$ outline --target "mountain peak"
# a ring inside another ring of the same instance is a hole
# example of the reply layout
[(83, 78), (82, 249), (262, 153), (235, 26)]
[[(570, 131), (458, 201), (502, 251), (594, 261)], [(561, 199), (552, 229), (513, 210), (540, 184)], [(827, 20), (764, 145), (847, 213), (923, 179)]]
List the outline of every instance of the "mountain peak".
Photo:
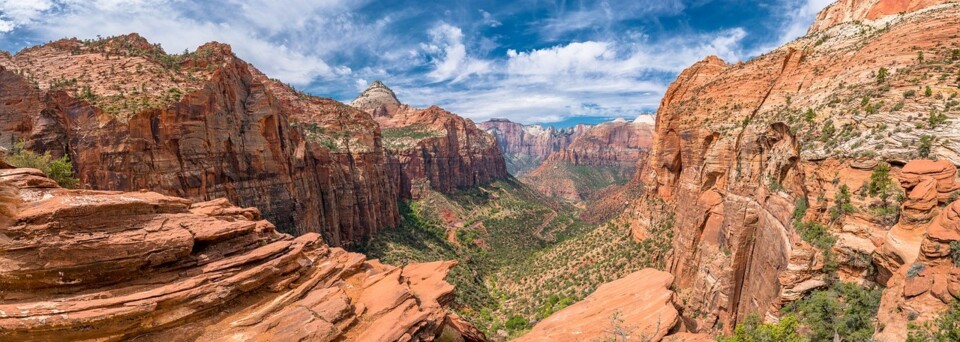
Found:
[(374, 80), (369, 87), (350, 103), (351, 106), (355, 107), (377, 116), (388, 116), (394, 112), (401, 104), (392, 90), (379, 80)]

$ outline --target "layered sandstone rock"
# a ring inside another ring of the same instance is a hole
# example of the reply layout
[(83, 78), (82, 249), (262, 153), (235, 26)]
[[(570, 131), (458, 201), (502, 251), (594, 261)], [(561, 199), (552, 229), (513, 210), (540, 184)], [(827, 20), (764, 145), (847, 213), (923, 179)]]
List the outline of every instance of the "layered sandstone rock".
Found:
[[(35, 169), (0, 169), (0, 313), (0, 339), (23, 341), (73, 340), (220, 341), (295, 341), (299, 340), (396, 341), (433, 341), (443, 330), (456, 335), (445, 308), (452, 298), (453, 287), (443, 280), (454, 262), (436, 262), (399, 268), (368, 260), (362, 255), (326, 246), (318, 233), (308, 233), (296, 238), (280, 233), (253, 208), (237, 208), (224, 199), (197, 203), (152, 192), (123, 192), (62, 189)], [(465, 323), (459, 322), (459, 328), (469, 330)]]
[(345, 245), (362, 241), (375, 231), (398, 224), (397, 191), (381, 142), (377, 123), (365, 113), (327, 99), (308, 96), (269, 79), (252, 66), (235, 57), (228, 46), (212, 42), (187, 55), (167, 55), (135, 34), (90, 42), (67, 40), (27, 49), (7, 59), (0, 68), (0, 85), (4, 90), (0, 104), (0, 145), (7, 147), (22, 139), (30, 149), (69, 155), (85, 188), (128, 190), (147, 189), (200, 201), (224, 197), (242, 206), (255, 206), (286, 233), (320, 232), (331, 245)]
[[(531, 331), (515, 341), (569, 341), (578, 340), (625, 339), (644, 341), (660, 341), (679, 321), (679, 314), (673, 303), (674, 293), (669, 289), (674, 277), (668, 273), (652, 269), (644, 269), (612, 282), (604, 284), (582, 301), (576, 303), (557, 312), (535, 325)], [(673, 339), (676, 340), (697, 340), (692, 336), (688, 339)]]
[(506, 159), (508, 170), (511, 174), (519, 177), (535, 169), (554, 153), (564, 150), (578, 137), (592, 128), (587, 125), (578, 125), (564, 129), (559, 129), (552, 127), (545, 127), (538, 125), (525, 125), (504, 119), (494, 119), (477, 124), (478, 126), (494, 136), (501, 151)]
[(820, 32), (839, 24), (843, 23), (868, 20), (873, 21), (896, 14), (915, 12), (950, 3), (956, 3), (956, 0), (839, 0), (819, 13), (815, 22), (808, 31), (812, 33)]
[[(694, 331), (731, 330), (746, 314), (757, 313), (773, 321), (781, 306), (822, 285), (823, 251), (803, 241), (793, 222), (818, 221), (841, 239), (830, 250), (844, 254), (838, 275), (842, 280), (870, 283), (869, 271), (852, 272), (870, 265), (890, 274), (904, 272), (916, 256), (928, 224), (924, 220), (937, 214), (936, 203), (954, 190), (950, 165), (960, 162), (953, 111), (947, 100), (956, 91), (958, 66), (947, 46), (955, 37), (960, 5), (913, 1), (898, 15), (876, 14), (877, 20), (860, 20), (876, 6), (894, 3), (882, 1), (843, 1), (823, 12), (809, 35), (746, 63), (729, 64), (712, 56), (685, 70), (666, 92), (658, 112), (654, 146), (646, 168), (636, 177), (645, 187), (645, 196), (630, 211), (638, 216), (633, 231), (642, 233), (650, 223), (675, 215), (673, 247), (667, 267), (681, 296), (686, 327)], [(904, 173), (909, 186), (902, 220), (890, 220), (878, 214), (880, 199), (860, 194), (876, 160), (892, 161), (894, 177)], [(899, 166), (919, 157), (917, 145), (927, 140), (931, 156), (947, 160), (920, 168)], [(851, 189), (853, 212), (831, 217), (830, 212), (843, 185)], [(834, 14), (848, 2), (853, 14)], [(945, 119), (931, 119), (931, 114), (945, 113)], [(798, 204), (810, 209), (795, 214)], [(869, 9), (859, 13), (861, 4)]]
[(591, 199), (617, 197), (617, 189), (608, 189), (609, 185), (618, 188), (636, 175), (636, 167), (643, 162), (652, 145), (654, 126), (646, 123), (629, 122), (622, 119), (590, 127), (580, 134), (567, 146), (551, 154), (543, 164), (521, 179), (541, 193), (575, 202)]
[(399, 104), (389, 88), (377, 80), (354, 101), (353, 105), (373, 115), (382, 129), (385, 148), (389, 150), (395, 169), (399, 171), (394, 180), (401, 198), (420, 198), (427, 189), (448, 192), (484, 184), (496, 179), (509, 177), (504, 160), (493, 137), (476, 126), (473, 122), (435, 106), (421, 109)]

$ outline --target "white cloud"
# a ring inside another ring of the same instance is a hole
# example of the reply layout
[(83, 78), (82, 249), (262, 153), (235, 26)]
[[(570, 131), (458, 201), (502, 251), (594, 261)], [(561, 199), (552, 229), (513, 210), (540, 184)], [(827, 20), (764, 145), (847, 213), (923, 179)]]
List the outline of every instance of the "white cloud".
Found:
[(53, 4), (50, 0), (0, 0), (0, 33), (11, 31), (18, 26), (30, 24), (43, 12), (52, 8)]
[(429, 35), (432, 42), (422, 44), (423, 50), (434, 58), (434, 69), (426, 75), (436, 82), (445, 81), (458, 82), (473, 74), (483, 74), (489, 70), (490, 62), (479, 60), (469, 56), (463, 41), (464, 36), (461, 29), (446, 23), (441, 23), (430, 30)]
[(484, 10), (480, 9), (479, 11), (482, 17), (481, 24), (484, 25), (491, 27), (498, 27), (502, 25), (502, 22), (499, 21), (494, 18), (492, 14)]

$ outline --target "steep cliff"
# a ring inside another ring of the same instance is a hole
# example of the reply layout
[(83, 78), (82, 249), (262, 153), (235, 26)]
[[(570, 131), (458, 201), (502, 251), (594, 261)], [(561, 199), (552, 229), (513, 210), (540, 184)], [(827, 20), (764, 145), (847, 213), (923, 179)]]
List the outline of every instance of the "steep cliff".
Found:
[(320, 232), (332, 246), (360, 242), (376, 230), (397, 225), (399, 218), (396, 202), (398, 195), (380, 139), (379, 127), (367, 114), (338, 103), (302, 94), (267, 78), (250, 65), (235, 57), (229, 46), (211, 42), (186, 55), (169, 55), (135, 34), (94, 41), (64, 40), (29, 49), (0, 60), (0, 85), (4, 90), (0, 104), (0, 146), (9, 147), (21, 139), (32, 149), (70, 155), (85, 188), (128, 190), (147, 189), (200, 201), (224, 197), (239, 205), (258, 207), (266, 217), (288, 233)]
[[(888, 285), (917, 257), (930, 219), (952, 191), (952, 182), (937, 183), (952, 172), (908, 165), (911, 159), (942, 158), (960, 164), (955, 123), (960, 66), (956, 43), (960, 6), (942, 1), (880, 1), (841, 1), (825, 10), (806, 36), (746, 63), (730, 64), (712, 56), (685, 70), (666, 92), (657, 115), (655, 139), (649, 161), (636, 178), (647, 191), (626, 214), (634, 216), (634, 235), (642, 239), (653, 223), (665, 217), (675, 218), (672, 252), (667, 256), (666, 270), (673, 274), (686, 327), (694, 331), (730, 331), (750, 313), (758, 313), (768, 321), (776, 320), (781, 306), (833, 281)], [(885, 161), (891, 163), (894, 188), (874, 194), (873, 176)], [(925, 181), (902, 181), (913, 174), (936, 174)], [(810, 232), (816, 227), (826, 227), (825, 237)], [(904, 190), (902, 203), (891, 194)]]
[(351, 104), (375, 116), (383, 132), (383, 145), (388, 150), (397, 173), (394, 180), (402, 199), (420, 198), (428, 188), (447, 193), (457, 190), (488, 183), (494, 180), (509, 177), (503, 157), (493, 137), (476, 126), (473, 122), (435, 106), (421, 109), (399, 104), (393, 92), (379, 81), (376, 81)]
[(0, 174), (0, 201), (4, 209), (0, 219), (0, 313), (0, 339), (21, 341), (96, 340), (295, 341), (299, 340), (392, 341), (433, 341), (443, 334), (455, 338), (476, 329), (445, 310), (453, 297), (453, 287), (442, 279), (456, 262), (439, 262), (393, 267), (338, 248), (329, 248), (316, 232), (296, 237), (279, 233), (255, 208), (236, 208), (224, 199), (197, 203), (152, 192), (123, 192), (62, 189), (35, 169), (1, 169)]
[(542, 193), (575, 202), (613, 196), (615, 191), (601, 191), (612, 185), (624, 185), (636, 172), (636, 166), (645, 157), (652, 145), (654, 128), (651, 124), (630, 122), (623, 120), (619, 120), (585, 128), (569, 145), (551, 154), (540, 166), (521, 179)]
[(579, 136), (591, 128), (587, 125), (578, 125), (565, 129), (557, 129), (553, 127), (545, 127), (538, 125), (525, 125), (504, 119), (494, 119), (478, 124), (478, 126), (494, 136), (507, 164), (508, 171), (515, 176), (520, 177), (539, 167), (550, 155), (566, 148)]

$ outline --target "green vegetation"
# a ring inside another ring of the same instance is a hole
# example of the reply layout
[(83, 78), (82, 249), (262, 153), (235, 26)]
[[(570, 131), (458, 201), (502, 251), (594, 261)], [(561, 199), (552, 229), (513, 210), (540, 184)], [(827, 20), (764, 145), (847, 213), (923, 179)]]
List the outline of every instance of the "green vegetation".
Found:
[(888, 199), (895, 187), (891, 178), (890, 177), (890, 166), (885, 162), (880, 162), (874, 169), (871, 175), (869, 183), (867, 187), (869, 196), (880, 196), (885, 208), (887, 205)]
[(934, 136), (930, 135), (923, 135), (920, 140), (920, 144), (918, 147), (918, 156), (922, 158), (927, 158), (931, 155), (934, 140)]
[(721, 342), (802, 342), (808, 341), (805, 337), (798, 332), (799, 322), (795, 316), (789, 315), (782, 317), (778, 323), (763, 324), (757, 314), (751, 314), (735, 328), (734, 335), (726, 338), (722, 337), (717, 339)]
[(19, 142), (14, 145), (9, 156), (6, 157), (6, 161), (13, 166), (21, 168), (32, 168), (41, 170), (45, 175), (58, 183), (61, 187), (68, 188), (74, 188), (79, 184), (79, 180), (75, 177), (72, 164), (67, 154), (58, 159), (54, 159), (49, 152), (42, 154), (38, 154), (25, 148), (23, 142)]
[(948, 310), (932, 322), (927, 322), (922, 325), (918, 325), (912, 322), (908, 323), (909, 332), (906, 342), (943, 342), (960, 341), (960, 301), (953, 301)]
[(865, 288), (852, 283), (836, 283), (831, 288), (815, 291), (805, 298), (785, 306), (782, 311), (785, 315), (795, 315), (800, 323), (800, 332), (812, 341), (827, 341), (834, 340), (835, 335), (846, 341), (870, 341), (875, 331), (874, 320), (878, 311), (882, 289), (878, 288)]
[(933, 95), (932, 88), (930, 86), (926, 86), (924, 93), (925, 96), (927, 97), (931, 97)]
[(393, 149), (399, 149), (413, 146), (419, 141), (424, 139), (443, 136), (445, 132), (440, 132), (432, 130), (425, 126), (418, 124), (394, 128), (386, 128), (382, 130), (382, 139), (385, 147)]
[(834, 206), (829, 209), (830, 219), (833, 223), (840, 218), (849, 213), (854, 213), (856, 209), (851, 202), (851, 196), (849, 187), (845, 184), (840, 186), (834, 200)]
[(889, 70), (885, 67), (881, 67), (878, 72), (876, 77), (878, 85), (880, 83), (885, 83), (889, 74)]
[(946, 114), (935, 111), (932, 111), (928, 118), (928, 124), (931, 129), (935, 128), (947, 122), (947, 118)]

